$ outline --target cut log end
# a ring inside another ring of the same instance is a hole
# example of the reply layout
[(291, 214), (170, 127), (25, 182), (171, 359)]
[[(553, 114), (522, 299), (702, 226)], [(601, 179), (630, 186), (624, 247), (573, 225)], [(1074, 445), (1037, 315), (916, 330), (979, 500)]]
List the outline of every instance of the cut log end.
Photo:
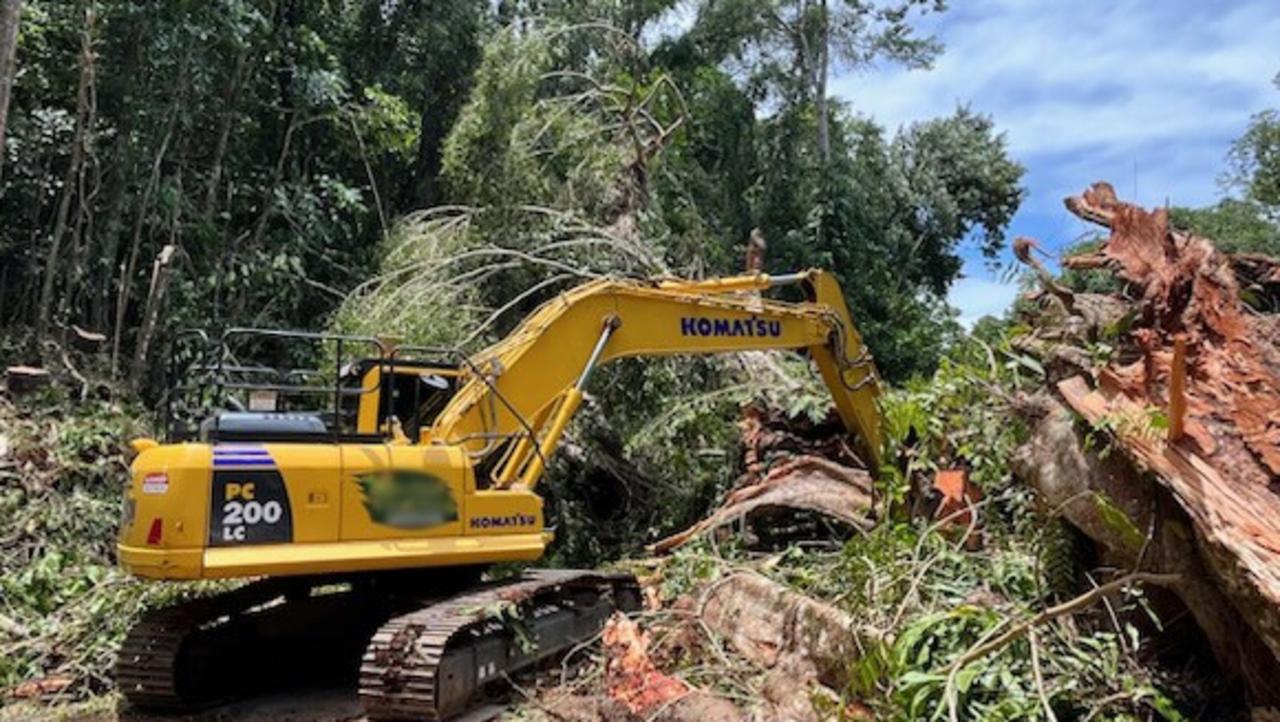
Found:
[(51, 377), (48, 371), (42, 368), (18, 365), (7, 367), (5, 374), (5, 386), (9, 393), (16, 396), (31, 393), (42, 388), (48, 387), (51, 383)]

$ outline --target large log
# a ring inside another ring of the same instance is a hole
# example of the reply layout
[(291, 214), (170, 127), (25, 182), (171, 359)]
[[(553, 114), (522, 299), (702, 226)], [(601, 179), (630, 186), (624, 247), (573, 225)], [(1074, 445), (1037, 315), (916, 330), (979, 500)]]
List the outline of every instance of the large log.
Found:
[(717, 581), (704, 592), (698, 615), (708, 627), (723, 637), (743, 657), (765, 668), (781, 667), (797, 675), (812, 677), (831, 689), (843, 689), (847, 683), (850, 664), (861, 656), (865, 643), (880, 638), (879, 631), (859, 628), (852, 617), (833, 607), (793, 591), (758, 574), (743, 571)]
[(14, 396), (25, 394), (49, 385), (51, 380), (49, 372), (42, 368), (23, 366), (9, 366), (5, 373), (6, 389)]
[[(1107, 453), (1099, 444), (1086, 442), (1073, 409), (1094, 423), (1117, 411), (1106, 405), (1077, 378), (1060, 384), (1068, 398), (1076, 403), (1069, 405), (1047, 395), (1039, 395), (1025, 404), (1022, 412), (1033, 420), (1031, 435), (1012, 460), (1017, 475), (1036, 489), (1047, 508), (1060, 515), (1105, 549), (1106, 562), (1117, 567), (1180, 575), (1181, 581), (1170, 587), (1205, 635), (1214, 656), (1227, 678), (1242, 681), (1255, 703), (1278, 703), (1280, 696), (1272, 681), (1280, 678), (1280, 666), (1271, 647), (1280, 607), (1248, 591), (1258, 588), (1246, 569), (1222, 560), (1231, 557), (1240, 543), (1249, 544), (1249, 537), (1205, 527), (1156, 474), (1145, 474), (1123, 453)], [(1263, 584), (1274, 593), (1273, 579)], [(1142, 410), (1128, 407), (1125, 414)]]
[[(1242, 286), (1256, 290), (1271, 282), (1275, 265), (1256, 258), (1232, 260), (1209, 240), (1171, 228), (1166, 210), (1149, 211), (1118, 200), (1112, 187), (1102, 182), (1066, 202), (1072, 213), (1110, 229), (1110, 236), (1096, 252), (1064, 260), (1066, 268), (1112, 268), (1136, 302), (1131, 324), (1117, 335), (1112, 360), (1054, 365), (1065, 374), (1050, 374), (1045, 392), (1061, 401), (1040, 399), (1032, 439), (1019, 455), (1018, 472), (1080, 529), (1107, 548), (1113, 559), (1149, 570), (1177, 572), (1185, 579), (1175, 590), (1204, 631), (1223, 669), (1243, 679), (1255, 701), (1277, 702), (1280, 660), (1280, 410), (1280, 317), (1256, 313), (1242, 300)], [(1060, 333), (1070, 322), (1040, 319), (1038, 328), (1018, 344), (1023, 350), (1054, 349), (1054, 343), (1083, 346), (1087, 336)], [(1105, 462), (1083, 448), (1082, 436), (1093, 436), (1119, 451)], [(1082, 417), (1092, 429), (1077, 429), (1067, 408)], [(1243, 285), (1235, 272), (1243, 267), (1251, 275)], [(1132, 523), (1116, 523), (1115, 508)], [(1073, 322), (1090, 321), (1074, 313)]]

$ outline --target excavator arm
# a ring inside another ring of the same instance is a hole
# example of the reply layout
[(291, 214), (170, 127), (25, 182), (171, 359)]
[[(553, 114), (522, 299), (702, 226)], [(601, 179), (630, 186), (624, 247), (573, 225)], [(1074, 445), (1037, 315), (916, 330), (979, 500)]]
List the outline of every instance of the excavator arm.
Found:
[[(776, 349), (806, 350), (819, 369), (845, 426), (856, 435), (874, 470), (879, 465), (881, 450), (881, 417), (875, 400), (879, 392), (875, 366), (854, 325), (837, 281), (827, 272), (815, 270), (782, 276), (757, 274), (704, 281), (646, 281), (603, 279), (589, 282), (550, 300), (528, 317), (511, 335), (473, 357), (466, 366), (464, 383), (423, 439), (462, 447), (475, 461), (501, 451), (493, 476), (496, 487), (534, 486), (580, 402), (586, 381), (594, 367), (617, 358), (719, 353)], [(766, 289), (796, 283), (804, 289), (807, 301), (794, 303), (765, 299), (758, 294)]]

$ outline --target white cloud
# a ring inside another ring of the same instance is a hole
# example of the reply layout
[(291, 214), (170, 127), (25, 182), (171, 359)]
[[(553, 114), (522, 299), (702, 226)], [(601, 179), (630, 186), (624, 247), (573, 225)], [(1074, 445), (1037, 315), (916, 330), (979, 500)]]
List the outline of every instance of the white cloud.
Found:
[[(908, 71), (888, 66), (838, 77), (831, 87), (858, 112), (868, 114), (890, 128), (951, 113), (959, 103), (991, 115), (1007, 134), (1012, 153), (1027, 167), (1028, 198), (1010, 231), (1038, 237), (1049, 251), (1057, 250), (1087, 228), (1063, 210), (1060, 201), (1096, 180), (1111, 180), (1123, 196), (1147, 205), (1211, 203), (1221, 194), (1217, 182), (1230, 141), (1243, 131), (1253, 113), (1280, 105), (1280, 96), (1272, 82), (1280, 68), (1280, 7), (1272, 0), (1208, 2), (1201, 0), (1117, 0), (1113, 2), (1064, 0), (961, 0), (947, 13), (926, 19), (922, 26), (942, 39), (947, 48), (932, 71)], [(969, 323), (988, 312), (1002, 310), (1018, 292), (977, 272), (957, 283), (950, 296)]]
[[(1076, 154), (1089, 158), (1143, 160), (1161, 154), (1175, 157), (1204, 143), (1213, 144), (1219, 164), (1225, 140), (1239, 134), (1251, 114), (1280, 101), (1270, 81), (1280, 69), (1280, 15), (1273, 2), (1222, 4), (1194, 2), (1152, 3), (1148, 0), (1083, 3), (1066, 0), (976, 0), (930, 23), (947, 47), (933, 71), (921, 72), (889, 68), (839, 77), (833, 85), (835, 93), (890, 127), (948, 113), (960, 102), (992, 115), (1008, 135), (1012, 152), (1029, 164), (1041, 156)], [(1202, 201), (1213, 195), (1215, 172), (1208, 172), (1207, 182), (1188, 187)], [(1217, 5), (1215, 12), (1204, 12), (1204, 5)]]

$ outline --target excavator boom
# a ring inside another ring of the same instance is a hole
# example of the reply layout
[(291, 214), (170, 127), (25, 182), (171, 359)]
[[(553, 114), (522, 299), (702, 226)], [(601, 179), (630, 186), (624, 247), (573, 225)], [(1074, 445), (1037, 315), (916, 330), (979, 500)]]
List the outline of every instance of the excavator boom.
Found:
[[(555, 421), (568, 419), (587, 375), (597, 365), (617, 358), (726, 353), (737, 351), (781, 349), (807, 351), (819, 369), (845, 426), (856, 435), (873, 469), (879, 464), (881, 445), (880, 418), (876, 402), (879, 387), (873, 363), (851, 319), (838, 284), (830, 274), (817, 270), (784, 276), (748, 275), (704, 281), (643, 281), (603, 279), (584, 284), (545, 303), (508, 337), (473, 357), (465, 382), (429, 432), (432, 441), (463, 446), (473, 458), (483, 458), (512, 438), (523, 437), (524, 443), (510, 449), (497, 478), (507, 484), (518, 477), (528, 485), (537, 475), (517, 472), (525, 464), (537, 470), (550, 449), (543, 442), (560, 431)], [(793, 303), (762, 299), (760, 292), (782, 285), (799, 285), (808, 301)]]

